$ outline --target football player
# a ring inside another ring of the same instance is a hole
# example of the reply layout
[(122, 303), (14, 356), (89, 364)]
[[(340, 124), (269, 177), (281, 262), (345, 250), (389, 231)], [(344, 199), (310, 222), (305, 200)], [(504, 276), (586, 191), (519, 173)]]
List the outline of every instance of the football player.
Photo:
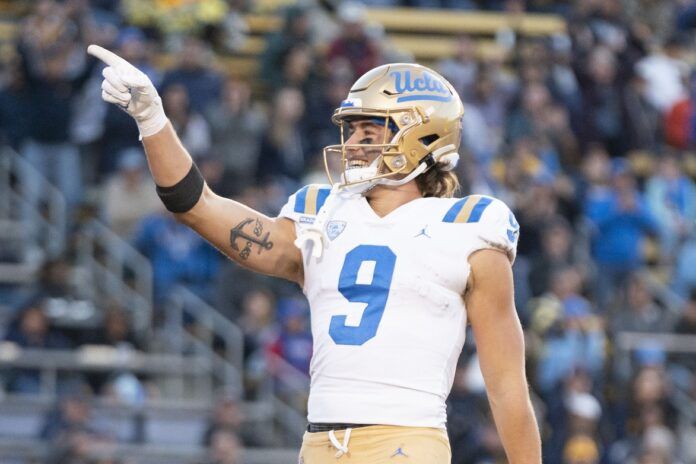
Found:
[(365, 464), (400, 462), (447, 464), (452, 460), (446, 429), (446, 402), (468, 323), (472, 326), (493, 415), (510, 463), (540, 463), (540, 439), (527, 387), (522, 330), (514, 307), (511, 265), (515, 257), (518, 225), (511, 211), (501, 201), (482, 195), (452, 198), (457, 181), (451, 170), (457, 163), (463, 105), (450, 83), (433, 71), (415, 64), (390, 64), (373, 69), (357, 80), (332, 118), (341, 131), (341, 144), (325, 148), (327, 171), (331, 157), (340, 157), (342, 172), (332, 185), (308, 185), (292, 195), (277, 218), (270, 218), (210, 191), (167, 119), (154, 86), (145, 75), (120, 57), (94, 44), (87, 51), (105, 63), (102, 99), (119, 106), (136, 119), (158, 193), (167, 208), (237, 263), (248, 269), (298, 282), (310, 302), (314, 343), (307, 427), (298, 461), (307, 464), (342, 462)]

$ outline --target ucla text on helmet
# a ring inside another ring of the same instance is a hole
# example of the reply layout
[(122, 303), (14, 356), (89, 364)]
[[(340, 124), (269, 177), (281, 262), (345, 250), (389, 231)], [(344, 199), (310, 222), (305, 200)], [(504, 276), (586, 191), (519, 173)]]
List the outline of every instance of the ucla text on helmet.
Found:
[(397, 94), (407, 94), (397, 98), (397, 102), (425, 100), (447, 102), (452, 100), (452, 94), (442, 83), (438, 78), (426, 71), (422, 72), (421, 77), (412, 78), (411, 71), (397, 71), (389, 74), (394, 78), (394, 86)]

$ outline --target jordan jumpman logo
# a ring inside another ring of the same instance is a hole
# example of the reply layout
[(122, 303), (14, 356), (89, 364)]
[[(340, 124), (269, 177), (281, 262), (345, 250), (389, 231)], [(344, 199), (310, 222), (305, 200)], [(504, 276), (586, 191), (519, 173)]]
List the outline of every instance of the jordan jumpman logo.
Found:
[(422, 230), (413, 238), (416, 238), (420, 236), (424, 236), (428, 238), (433, 238), (428, 235), (427, 230), (428, 225), (427, 225), (422, 228)]
[(390, 457), (392, 458), (400, 455), (401, 456), (408, 457), (408, 455), (403, 451), (402, 447), (399, 447)]

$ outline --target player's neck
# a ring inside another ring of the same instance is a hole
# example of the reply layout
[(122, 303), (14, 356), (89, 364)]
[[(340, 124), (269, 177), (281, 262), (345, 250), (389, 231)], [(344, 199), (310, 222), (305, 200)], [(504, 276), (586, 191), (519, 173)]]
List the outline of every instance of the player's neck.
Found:
[(378, 216), (383, 217), (395, 210), (397, 208), (411, 201), (423, 197), (414, 180), (404, 185), (394, 187), (379, 185), (369, 191), (366, 195), (367, 200), (369, 204)]

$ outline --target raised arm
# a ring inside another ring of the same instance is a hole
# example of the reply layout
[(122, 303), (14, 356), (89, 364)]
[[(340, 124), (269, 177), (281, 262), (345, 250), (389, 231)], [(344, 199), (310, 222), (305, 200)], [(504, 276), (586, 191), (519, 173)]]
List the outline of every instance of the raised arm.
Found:
[(510, 464), (541, 464), (540, 437), (530, 399), (525, 371), (525, 353), (522, 329), (514, 307), (511, 265), (506, 255), (495, 250), (485, 249), (473, 254), (469, 260), (472, 276), (466, 298), (467, 311), (473, 330), (482, 371), (494, 419)]
[(216, 195), (203, 181), (191, 157), (183, 146), (163, 111), (160, 98), (148, 77), (129, 63), (113, 53), (98, 46), (90, 45), (87, 52), (109, 65), (103, 70), (102, 97), (105, 101), (118, 105), (135, 119), (142, 137), (150, 169), (160, 195), (168, 209), (174, 213), (178, 220), (188, 225), (230, 258), (251, 270), (301, 283), (303, 271), (300, 251), (293, 243), (295, 239), (295, 230), (293, 222), (284, 218), (270, 218), (240, 203)]

